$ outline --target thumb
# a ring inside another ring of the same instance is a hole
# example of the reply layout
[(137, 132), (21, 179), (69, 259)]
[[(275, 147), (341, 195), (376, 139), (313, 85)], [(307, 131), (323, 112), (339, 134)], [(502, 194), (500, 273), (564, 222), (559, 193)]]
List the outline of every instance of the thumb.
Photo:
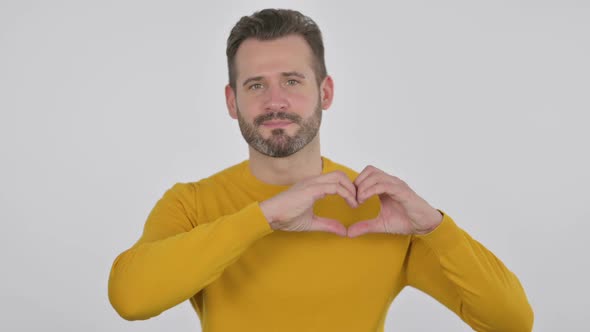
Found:
[(347, 236), (347, 231), (346, 227), (336, 220), (320, 217), (316, 215), (312, 215), (312, 222), (309, 231), (320, 231), (333, 233), (342, 236)]
[(362, 221), (355, 223), (348, 227), (347, 235), (350, 239), (368, 233), (386, 233), (385, 226), (376, 219), (371, 219)]

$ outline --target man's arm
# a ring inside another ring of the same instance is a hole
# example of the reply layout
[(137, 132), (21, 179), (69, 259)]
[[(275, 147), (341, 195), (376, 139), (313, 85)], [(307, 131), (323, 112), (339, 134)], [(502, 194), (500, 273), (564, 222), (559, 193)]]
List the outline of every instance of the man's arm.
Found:
[(443, 222), (431, 232), (423, 235), (413, 235), (406, 263), (406, 283), (432, 296), (451, 310), (476, 331), (532, 331), (534, 315), (523, 288), (518, 279), (495, 255), (457, 226), (449, 216), (443, 213)]
[(234, 214), (223, 216), (211, 222), (200, 224), (196, 199), (198, 186), (190, 184), (178, 184), (166, 192), (149, 215), (141, 238), (134, 246), (118, 256), (112, 266), (109, 282), (109, 298), (113, 306), (122, 317), (131, 320), (150, 318), (190, 298), (219, 277), (226, 268), (237, 260), (254, 242), (275, 230), (292, 231), (324, 231), (346, 236), (346, 228), (337, 221), (314, 215), (312, 208), (316, 200), (330, 194), (336, 194), (346, 199), (352, 207), (356, 207), (354, 187), (344, 172), (331, 172), (300, 181), (287, 190), (262, 202), (254, 202)]
[(195, 201), (197, 186), (190, 184), (176, 184), (158, 201), (147, 219), (142, 237), (129, 249), (120, 254), (115, 260), (112, 266), (109, 279), (109, 298), (112, 305), (123, 318), (130, 320), (146, 319), (158, 315), (162, 312), (190, 298), (220, 276), (226, 267), (232, 264), (252, 243), (273, 231), (256, 201), (234, 214), (225, 216), (209, 223), (197, 224)]
[(368, 233), (387, 233), (412, 235), (406, 260), (406, 283), (431, 295), (452, 310), (477, 331), (531, 331), (533, 322), (533, 313), (522, 287), (515, 275), (505, 267), (503, 263), (483, 246), (458, 227), (450, 217), (432, 206), (409, 187), (404, 181), (369, 164), (357, 177), (354, 182), (357, 187), (357, 200), (361, 203), (373, 196), (378, 195), (381, 205), (379, 213), (375, 218), (356, 222), (348, 228), (348, 237), (356, 237)]

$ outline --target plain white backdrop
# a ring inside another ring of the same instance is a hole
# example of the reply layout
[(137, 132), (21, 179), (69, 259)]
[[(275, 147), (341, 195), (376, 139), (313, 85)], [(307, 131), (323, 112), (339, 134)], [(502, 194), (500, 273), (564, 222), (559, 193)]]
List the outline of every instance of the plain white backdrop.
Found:
[[(323, 155), (359, 171), (369, 163), (405, 180), (421, 196), (453, 217), (457, 223), (496, 254), (519, 276), (535, 312), (535, 331), (578, 331), (584, 329), (590, 301), (588, 251), (590, 166), (590, 7), (587, 1), (396, 1), (347, 3), (332, 1), (0, 1), (0, 210), (1, 230), (0, 251), (0, 331), (200, 331), (198, 319), (188, 301), (148, 321), (128, 322), (117, 316), (107, 300), (107, 281), (112, 260), (139, 238), (147, 215), (160, 196), (176, 182), (196, 181), (247, 158), (247, 148), (236, 123), (226, 112), (223, 89), (227, 81), (225, 43), (231, 27), (242, 16), (266, 7), (295, 8), (315, 19), (324, 33), (327, 69), (335, 80), (335, 101), (324, 117), (321, 131)], [(385, 331), (469, 331), (469, 327), (431, 297), (407, 287), (391, 306)]]

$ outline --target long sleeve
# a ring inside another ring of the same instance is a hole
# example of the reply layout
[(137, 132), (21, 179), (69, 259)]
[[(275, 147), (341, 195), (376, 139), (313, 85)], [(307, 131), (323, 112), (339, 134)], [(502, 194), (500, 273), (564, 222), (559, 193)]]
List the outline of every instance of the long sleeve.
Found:
[(406, 283), (432, 296), (451, 310), (476, 331), (532, 331), (534, 315), (523, 288), (515, 275), (492, 253), (457, 226), (449, 216), (443, 213), (443, 222), (429, 234), (413, 236), (406, 266)]
[(162, 312), (190, 298), (219, 277), (227, 266), (235, 262), (246, 249), (257, 240), (272, 232), (257, 202), (253, 202), (234, 214), (224, 216), (207, 223), (199, 224), (195, 199), (198, 186), (191, 184), (176, 184), (158, 201), (148, 217), (141, 238), (129, 249), (120, 254), (115, 260), (112, 266), (109, 279), (109, 300), (119, 315), (128, 320), (146, 319), (158, 315)]

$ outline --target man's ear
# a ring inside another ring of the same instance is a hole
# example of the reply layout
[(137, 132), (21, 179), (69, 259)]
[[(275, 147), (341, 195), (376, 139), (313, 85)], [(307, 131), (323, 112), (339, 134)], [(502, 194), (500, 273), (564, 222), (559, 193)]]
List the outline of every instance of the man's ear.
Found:
[(327, 110), (331, 105), (333, 100), (334, 94), (334, 84), (333, 80), (331, 76), (327, 75), (320, 86), (320, 91), (321, 105), (322, 109)]
[(228, 111), (229, 115), (234, 119), (237, 119), (237, 113), (236, 98), (235, 93), (232, 87), (228, 84), (225, 87), (225, 92), (226, 104)]

